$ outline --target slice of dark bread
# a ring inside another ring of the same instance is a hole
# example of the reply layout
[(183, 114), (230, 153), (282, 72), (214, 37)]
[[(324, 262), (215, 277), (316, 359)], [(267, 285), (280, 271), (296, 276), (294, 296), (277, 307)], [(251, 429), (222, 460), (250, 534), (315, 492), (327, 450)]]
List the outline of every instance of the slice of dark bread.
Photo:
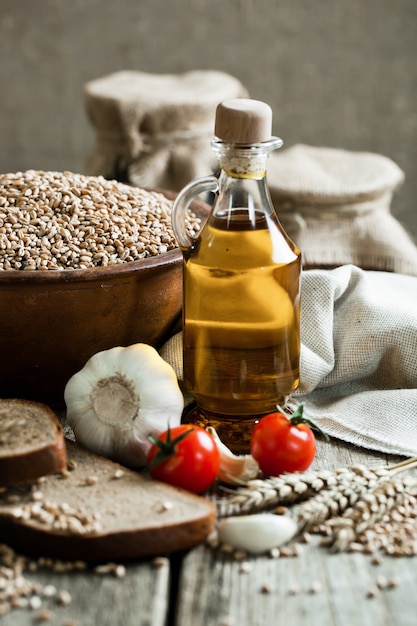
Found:
[(0, 487), (35, 479), (42, 476), (59, 472), (66, 467), (66, 449), (63, 429), (54, 412), (46, 405), (35, 402), (17, 399), (0, 399)]
[(68, 470), (62, 474), (48, 476), (37, 483), (12, 486), (0, 495), (0, 534), (2, 541), (26, 554), (68, 560), (82, 560), (88, 562), (100, 562), (135, 559), (160, 555), (190, 548), (204, 540), (213, 528), (215, 520), (215, 507), (209, 500), (146, 477), (105, 458), (91, 453), (71, 441), (67, 441)]

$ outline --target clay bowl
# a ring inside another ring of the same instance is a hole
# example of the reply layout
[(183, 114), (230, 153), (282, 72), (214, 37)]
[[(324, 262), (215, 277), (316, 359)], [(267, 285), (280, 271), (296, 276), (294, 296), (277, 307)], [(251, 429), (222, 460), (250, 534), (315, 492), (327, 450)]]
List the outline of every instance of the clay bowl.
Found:
[[(44, 402), (56, 408), (64, 406), (63, 392), (67, 381), (96, 352), (116, 346), (126, 346), (138, 342), (148, 343), (158, 348), (172, 333), (180, 318), (182, 303), (182, 253), (177, 249), (151, 258), (112, 266), (73, 270), (30, 271), (0, 270), (0, 398), (23, 398)], [(191, 206), (195, 214), (204, 220), (209, 210), (208, 205), (196, 199)], [(175, 194), (164, 192), (171, 199)]]

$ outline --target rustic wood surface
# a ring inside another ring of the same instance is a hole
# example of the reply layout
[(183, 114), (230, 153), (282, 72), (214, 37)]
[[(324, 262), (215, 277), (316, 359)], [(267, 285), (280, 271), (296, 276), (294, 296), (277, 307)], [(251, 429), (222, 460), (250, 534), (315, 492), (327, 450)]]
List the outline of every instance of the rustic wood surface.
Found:
[[(58, 606), (55, 600), (45, 600), (41, 609), (17, 609), (0, 618), (3, 626), (29, 626), (39, 622), (43, 610), (48, 610), (50, 619), (46, 623), (59, 626), (260, 626), (279, 623), (295, 626), (416, 626), (417, 557), (389, 557), (382, 554), (380, 565), (373, 564), (370, 556), (358, 553), (333, 554), (319, 544), (319, 537), (314, 537), (310, 544), (302, 544), (299, 556), (274, 559), (266, 557), (249, 558), (243, 563), (203, 545), (183, 555), (126, 565), (127, 572), (124, 578), (85, 572), (59, 574), (46, 571), (25, 574), (26, 578), (41, 585), (52, 584), (59, 590), (68, 590), (73, 600), (68, 606)], [(397, 460), (337, 442), (319, 443), (315, 467), (328, 468), (360, 462), (374, 466)], [(381, 590), (375, 597), (368, 597), (368, 592), (376, 583), (379, 577), (398, 578), (397, 588)], [(299, 593), (291, 593), (296, 586)]]

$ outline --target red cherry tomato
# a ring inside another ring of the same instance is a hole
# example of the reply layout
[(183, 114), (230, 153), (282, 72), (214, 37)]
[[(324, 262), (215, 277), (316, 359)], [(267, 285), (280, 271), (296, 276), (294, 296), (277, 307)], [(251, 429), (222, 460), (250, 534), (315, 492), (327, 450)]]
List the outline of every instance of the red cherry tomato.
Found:
[(312, 428), (318, 428), (315, 424), (303, 417), (303, 406), (302, 404), (292, 416), (288, 414), (278, 407), (278, 411), (264, 416), (255, 426), (251, 436), (250, 449), (252, 455), (258, 463), (262, 472), (269, 476), (277, 476), (286, 472), (304, 471), (308, 469), (314, 460), (316, 452), (316, 440)]
[(158, 438), (150, 437), (153, 444), (149, 451), (147, 459), (148, 467), (152, 478), (162, 481), (198, 494), (206, 490), (214, 481), (220, 468), (220, 455), (217, 447), (211, 435), (201, 427), (185, 424), (166, 430)]

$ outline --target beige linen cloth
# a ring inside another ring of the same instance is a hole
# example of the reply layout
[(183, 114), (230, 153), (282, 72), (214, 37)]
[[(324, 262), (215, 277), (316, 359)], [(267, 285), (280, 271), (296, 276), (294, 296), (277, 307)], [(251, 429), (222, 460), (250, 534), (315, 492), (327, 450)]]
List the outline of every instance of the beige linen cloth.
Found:
[[(417, 277), (378, 271), (367, 271), (353, 265), (345, 265), (333, 270), (307, 270), (302, 274), (301, 335), (302, 340), (300, 386), (293, 398), (294, 403), (305, 402), (305, 414), (314, 420), (331, 436), (365, 448), (408, 456), (417, 455)], [(182, 374), (182, 338), (179, 332), (162, 347), (161, 354), (174, 368), (181, 382)], [(186, 404), (191, 399), (186, 395)]]

